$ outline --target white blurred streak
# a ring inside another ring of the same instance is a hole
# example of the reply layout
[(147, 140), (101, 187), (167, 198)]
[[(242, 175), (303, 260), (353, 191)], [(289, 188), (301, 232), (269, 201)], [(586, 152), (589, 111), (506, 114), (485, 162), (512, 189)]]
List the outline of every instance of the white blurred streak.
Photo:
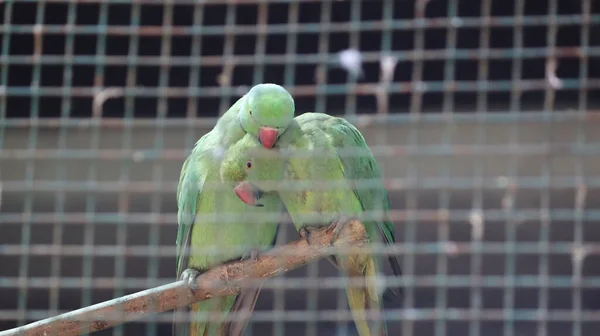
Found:
[(578, 246), (574, 247), (572, 252), (573, 272), (574, 282), (579, 283), (581, 280), (583, 268), (583, 264), (589, 252), (584, 246)]
[(586, 206), (585, 205), (587, 194), (587, 188), (584, 184), (580, 184), (577, 189), (576, 196), (575, 204), (577, 209), (582, 209)]
[(381, 58), (380, 67), (381, 65), (381, 72), (380, 81), (384, 83), (388, 83), (392, 81), (394, 76), (395, 68), (397, 64), (398, 61), (396, 57), (390, 55), (386, 55)]
[(472, 234), (472, 239), (476, 240), (478, 241), (482, 239), (484, 230), (484, 218), (483, 214), (481, 210), (472, 210), (471, 214), (470, 215), (470, 223), (472, 227), (471, 236)]
[(551, 87), (555, 89), (559, 89), (563, 87), (562, 80), (556, 75), (556, 71), (558, 66), (558, 62), (556, 58), (557, 57), (549, 57), (546, 63), (546, 78)]
[(132, 160), (137, 163), (143, 162), (142, 161), (146, 158), (145, 157), (142, 151), (135, 151), (132, 156)]
[(358, 77), (363, 77), (362, 60), (362, 56), (357, 49), (347, 49), (342, 51), (338, 53), (340, 65), (353, 76)]

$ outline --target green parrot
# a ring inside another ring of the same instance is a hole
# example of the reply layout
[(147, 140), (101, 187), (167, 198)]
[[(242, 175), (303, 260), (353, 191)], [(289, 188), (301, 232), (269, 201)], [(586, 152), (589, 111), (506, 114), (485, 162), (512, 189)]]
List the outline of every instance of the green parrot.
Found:
[[(389, 216), (389, 200), (378, 165), (360, 132), (347, 120), (320, 113), (306, 113), (296, 118), (277, 142), (275, 149), (265, 150), (254, 138), (247, 136), (231, 147), (223, 160), (220, 173), (222, 181), (236, 183), (235, 194), (246, 204), (262, 207), (266, 205), (260, 196), (276, 191), (286, 208), (298, 232), (310, 243), (310, 230), (324, 226), (335, 225), (334, 232), (338, 233), (347, 217), (359, 218), (363, 223), (371, 243), (395, 244), (394, 226)], [(363, 280), (363, 286), (346, 286), (349, 305), (360, 336), (387, 335), (386, 323), (379, 319), (367, 324), (365, 310), (381, 311), (383, 298), (391, 298), (390, 294), (400, 297), (402, 290), (397, 293), (386, 287), (376, 278), (382, 274), (382, 263), (375, 255), (338, 255), (329, 259), (350, 278)], [(402, 274), (398, 258), (389, 255), (388, 259), (395, 276)]]
[[(231, 191), (232, 185), (221, 181), (219, 174), (221, 163), (227, 150), (245, 136), (251, 137), (266, 149), (272, 147), (294, 118), (295, 108), (293, 97), (282, 87), (275, 84), (260, 84), (253, 87), (230, 108), (218, 121), (213, 129), (198, 140), (190, 155), (183, 164), (177, 190), (178, 219), (177, 248), (177, 277), (187, 282), (193, 291), (196, 277), (213, 266), (250, 257), (255, 258), (257, 251), (271, 248), (275, 242), (280, 214), (283, 210), (281, 202), (275, 194), (262, 197), (264, 206), (259, 208), (243, 204)], [(215, 298), (190, 305), (190, 323), (174, 323), (173, 333), (177, 335), (220, 336), (241, 336), (250, 316), (224, 321), (230, 312), (252, 313), (260, 288), (246, 288), (239, 295)]]

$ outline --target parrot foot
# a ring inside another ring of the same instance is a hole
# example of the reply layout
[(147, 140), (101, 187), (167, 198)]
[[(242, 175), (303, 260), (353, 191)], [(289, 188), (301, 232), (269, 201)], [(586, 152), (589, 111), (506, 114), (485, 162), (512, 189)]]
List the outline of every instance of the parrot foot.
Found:
[(305, 239), (309, 246), (310, 244), (311, 246), (311, 231), (314, 230), (319, 229), (322, 227), (314, 226), (305, 226), (298, 231), (299, 235), (304, 239)]
[(246, 253), (242, 256), (241, 260), (251, 260), (254, 262), (256, 262), (261, 254), (263, 253), (263, 250), (258, 248), (255, 248), (251, 249)]
[(184, 281), (188, 286), (192, 292), (197, 291), (198, 287), (195, 280), (201, 274), (199, 271), (192, 269), (187, 269), (182, 272), (182, 273), (180, 277), (180, 280), (184, 280)]
[(333, 246), (335, 241), (339, 238), (341, 231), (347, 222), (348, 223), (351, 219), (351, 218), (344, 216), (340, 216), (336, 221), (332, 222), (331, 226), (332, 230), (332, 237), (330, 242), (331, 246)]

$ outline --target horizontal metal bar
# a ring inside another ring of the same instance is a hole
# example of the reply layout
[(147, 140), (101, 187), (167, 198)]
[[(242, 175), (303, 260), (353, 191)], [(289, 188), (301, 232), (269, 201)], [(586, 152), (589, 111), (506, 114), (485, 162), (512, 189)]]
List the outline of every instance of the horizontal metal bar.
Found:
[[(535, 189), (553, 189), (576, 188), (583, 186), (587, 188), (600, 188), (600, 176), (579, 176), (513, 177), (499, 176), (491, 177), (459, 177), (453, 176), (443, 177), (429, 177), (421, 180), (418, 175), (402, 178), (387, 178), (383, 180), (385, 187), (389, 190), (403, 190), (408, 189), (425, 190), (430, 189), (435, 190), (443, 188), (462, 190), (483, 189), (504, 189), (508, 188)], [(31, 182), (23, 181), (4, 181), (2, 185), (3, 192), (44, 192), (60, 190), (66, 192), (121, 192), (136, 193), (159, 192), (167, 193), (176, 191), (177, 180), (173, 179), (172, 181), (69, 181), (43, 180), (35, 180)], [(209, 188), (221, 189), (223, 185), (206, 183), (204, 187)], [(299, 184), (298, 188), (303, 187)]]
[[(131, 5), (129, 4), (150, 5), (165, 5), (166, 1), (164, 0), (44, 0), (45, 3), (69, 3), (73, 2), (81, 4), (107, 4), (109, 5), (118, 4)], [(172, 3), (176, 1), (179, 4), (196, 5), (196, 4), (205, 6), (216, 5), (222, 5), (231, 4), (235, 5), (254, 4), (258, 4), (266, 0), (174, 0), (170, 2)], [(38, 3), (38, 0), (2, 0), (6, 2)], [(299, 0), (267, 0), (271, 3), (291, 3)], [(305, 2), (319, 2), (323, 0), (301, 0)], [(398, 0), (401, 1), (408, 1), (406, 0)]]
[[(442, 310), (435, 308), (407, 308), (405, 309), (387, 309), (381, 314), (389, 321), (397, 320), (402, 321), (433, 321), (442, 319), (448, 321), (469, 321), (473, 320), (484, 321), (504, 321), (508, 318), (515, 321), (525, 321), (536, 322), (540, 320), (549, 321), (558, 321), (571, 322), (575, 320), (581, 322), (596, 322), (600, 320), (600, 311), (577, 311), (566, 309), (555, 309), (551, 310), (541, 309), (526, 309), (522, 308), (512, 309), (495, 309), (483, 308), (475, 310), (468, 308), (446, 308)], [(319, 310), (318, 312), (306, 310), (289, 310), (254, 311), (252, 315), (252, 322), (271, 322), (275, 321), (288, 322), (310, 322), (343, 321), (352, 322), (353, 318), (349, 310), (342, 309), (334, 310)], [(0, 320), (14, 320), (23, 314), (26, 319), (33, 320), (40, 320), (53, 316), (46, 310), (32, 310), (21, 313), (13, 310), (0, 310)], [(136, 322), (162, 322), (173, 323), (173, 314), (159, 314), (137, 319)], [(183, 320), (189, 322), (189, 317)], [(111, 316), (105, 316), (108, 320)], [(58, 311), (63, 313), (67, 311)]]
[[(411, 286), (417, 288), (443, 286), (449, 288), (460, 288), (473, 286), (474, 283), (484, 288), (502, 288), (508, 286), (518, 288), (540, 288), (540, 275), (516, 275), (506, 276), (484, 275), (476, 276), (469, 274), (467, 275), (446, 275), (442, 276), (430, 275), (405, 275), (401, 277), (391, 276), (381, 276), (386, 282), (386, 286)], [(109, 277), (97, 277), (89, 279), (74, 277), (62, 277), (58, 278), (46, 277), (31, 277), (27, 279), (4, 277), (0, 279), (0, 288), (20, 288), (45, 289), (60, 285), (61, 289), (111, 289), (115, 288), (136, 289), (147, 287), (156, 287), (172, 282), (173, 278), (136, 278), (128, 277), (124, 279)], [(319, 277), (317, 278), (285, 278), (285, 281), (276, 282), (270, 281), (265, 282), (261, 287), (265, 289), (345, 289), (345, 283), (340, 281), (340, 277)], [(576, 281), (572, 275), (551, 275), (545, 281), (545, 285), (557, 289), (570, 289), (575, 285), (585, 288), (595, 288), (600, 287), (600, 276), (586, 276)]]
[[(600, 156), (600, 142), (589, 142), (585, 143), (541, 144), (491, 145), (468, 145), (458, 144), (426, 145), (376, 145), (369, 147), (370, 151), (362, 154), (353, 147), (345, 149), (341, 147), (337, 155), (354, 157), (365, 156), (413, 156), (417, 157), (424, 156), (484, 156), (507, 155), (515, 156), (556, 154), (557, 155)], [(71, 149), (2, 149), (0, 153), (0, 159), (11, 160), (47, 159), (74, 160), (88, 160), (92, 159), (106, 161), (114, 160), (131, 159), (135, 161), (158, 160), (183, 160), (190, 154), (190, 150), (168, 149), (99, 149), (94, 151)], [(297, 157), (319, 157), (319, 153), (312, 151), (293, 150)]]
[[(571, 255), (577, 250), (584, 250), (587, 255), (593, 255), (600, 254), (600, 242), (593, 243), (589, 242), (577, 244), (570, 242), (528, 242), (504, 242), (500, 243), (488, 241), (484, 242), (442, 242), (430, 243), (426, 242), (410, 243), (397, 242), (393, 245), (374, 244), (362, 249), (380, 255), (391, 255), (400, 254), (413, 255), (442, 254), (454, 256), (464, 254), (531, 254), (535, 255), (546, 254), (567, 254)], [(124, 247), (111, 245), (64, 245), (34, 244), (26, 246), (14, 244), (5, 244), (0, 246), (0, 255), (11, 256), (27, 255), (32, 256), (80, 256), (113, 257), (125, 256), (136, 257), (175, 257), (177, 252), (176, 246), (128, 246)], [(210, 255), (217, 255), (223, 252), (216, 246), (210, 247), (192, 247), (189, 253), (200, 253)], [(293, 250), (285, 255), (294, 255)], [(343, 253), (343, 249), (339, 249), (339, 253)], [(238, 248), (243, 250), (243, 245)]]
[[(173, 213), (139, 213), (99, 212), (79, 213), (81, 212), (59, 214), (53, 213), (35, 212), (37, 213), (0, 213), (0, 223), (4, 224), (13, 223), (19, 225), (24, 222), (33, 224), (54, 225), (58, 222), (65, 224), (85, 225), (86, 223), (95, 224), (121, 225), (125, 224), (145, 225), (149, 224), (171, 226), (177, 223), (177, 215)], [(497, 222), (510, 220), (518, 222), (548, 220), (559, 221), (572, 221), (576, 218), (582, 222), (600, 221), (600, 210), (555, 209), (546, 211), (528, 208), (530, 209), (496, 210), (478, 210), (486, 222)], [(454, 222), (469, 222), (473, 212), (468, 210), (451, 210), (441, 209), (439, 210), (391, 210), (389, 216), (392, 220), (422, 222), (429, 224), (436, 225), (441, 221)], [(249, 215), (248, 224), (252, 225), (254, 217)], [(222, 219), (224, 222), (229, 216), (225, 213)], [(272, 214), (274, 218), (279, 218), (280, 213)]]
[[(155, 66), (223, 66), (225, 61), (231, 61), (238, 65), (253, 65), (259, 61), (267, 65), (275, 65), (294, 64), (298, 65), (328, 63), (333, 64), (338, 62), (339, 56), (333, 52), (328, 54), (304, 54), (300, 57), (292, 55), (228, 55), (191, 57), (185, 56), (136, 56), (134, 61), (128, 56), (117, 56), (73, 55), (68, 57), (53, 55), (46, 55), (39, 57), (28, 55), (0, 55), (0, 62), (12, 65), (28, 65), (32, 64), (57, 65), (93, 66), (98, 65), (115, 66), (132, 65), (140, 67)], [(385, 54), (396, 58), (401, 61), (425, 60), (430, 61), (441, 60), (471, 60), (475, 58), (496, 60), (533, 59), (545, 58), (551, 56), (562, 58), (600, 57), (600, 47), (589, 47), (521, 48), (485, 49), (444, 49), (417, 51), (391, 51)], [(361, 52), (361, 58), (365, 63), (381, 61), (381, 52)]]
[[(514, 82), (510, 80), (486, 80), (482, 81), (435, 81), (392, 83), (386, 88), (387, 93), (432, 92), (510, 92), (514, 90)], [(228, 87), (181, 88), (171, 87), (122, 87), (117, 89), (120, 93), (115, 97), (151, 97), (178, 98), (203, 97), (220, 97), (224, 95), (241, 95), (240, 88)], [(33, 86), (10, 86), (3, 89), (3, 95), (18, 97), (42, 96), (49, 97), (89, 97), (99, 94), (103, 89), (95, 87), (73, 87), (69, 89), (55, 87)], [(313, 96), (319, 92), (327, 94), (344, 94), (371, 95), (375, 94), (379, 84), (359, 84), (350, 86), (345, 84), (330, 84), (323, 88), (319, 88), (315, 85), (292, 86), (287, 88), (290, 93), (296, 96)], [(563, 89), (600, 89), (600, 79), (589, 79), (585, 82), (575, 79), (562, 79)], [(545, 79), (520, 80), (519, 90), (523, 92), (547, 89), (549, 85)]]
[(431, 29), (452, 27), (457, 28), (479, 28), (483, 26), (500, 28), (518, 25), (525, 27), (543, 26), (547, 27), (550, 21), (557, 25), (575, 25), (600, 23), (600, 15), (584, 15), (574, 14), (553, 16), (541, 15), (518, 18), (514, 16), (480, 18), (472, 17), (451, 17), (416, 19), (386, 21), (382, 20), (374, 21), (368, 21), (313, 23), (277, 24), (264, 25), (260, 24), (252, 25), (179, 26), (140, 26), (136, 25), (124, 26), (80, 25), (21, 25), (17, 24), (0, 26), (0, 33), (19, 34), (88, 34), (101, 34), (121, 36), (125, 35), (146, 36), (221, 36), (229, 34), (238, 35), (256, 35), (260, 33), (275, 34), (300, 33), (319, 33), (324, 30), (331, 33), (361, 31), (359, 32), (390, 30), (409, 30), (423, 28)]
[[(445, 114), (434, 113), (428, 114), (408, 114), (368, 115), (344, 116), (345, 119), (353, 123), (358, 127), (364, 127), (372, 125), (407, 124), (418, 124), (422, 123), (443, 124), (463, 123), (467, 124), (480, 123), (539, 123), (577, 121), (584, 122), (600, 122), (600, 110), (594, 110), (580, 111), (572, 109), (564, 111), (557, 111), (532, 109), (515, 111), (505, 110), (500, 110), (488, 113), (479, 113), (475, 110)], [(70, 127), (77, 128), (99, 127), (106, 128), (143, 127), (154, 128), (163, 126), (164, 128), (185, 126), (194, 127), (212, 127), (217, 123), (217, 118), (200, 117), (188, 119), (178, 118), (157, 120), (151, 119), (98, 118), (84, 119), (56, 118), (30, 118), (0, 119), (0, 126), (19, 128), (41, 127), (56, 128)]]

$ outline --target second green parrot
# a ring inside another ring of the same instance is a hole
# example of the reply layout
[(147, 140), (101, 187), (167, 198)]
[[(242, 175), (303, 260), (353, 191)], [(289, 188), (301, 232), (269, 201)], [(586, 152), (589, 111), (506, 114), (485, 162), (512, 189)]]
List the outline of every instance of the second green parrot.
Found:
[[(256, 206), (265, 205), (258, 196), (263, 192), (276, 192), (288, 211), (297, 230), (310, 243), (310, 229), (331, 225), (333, 221), (338, 233), (345, 217), (359, 218), (363, 223), (371, 243), (383, 243), (391, 245), (395, 243), (393, 222), (389, 218), (389, 202), (378, 165), (360, 132), (346, 120), (319, 113), (306, 113), (296, 118), (280, 138), (273, 150), (265, 150), (253, 137), (246, 137), (230, 148), (221, 165), (221, 180), (236, 182), (235, 193), (244, 203)], [(377, 278), (382, 275), (381, 261), (375, 255), (335, 255), (334, 263), (350, 278), (362, 279), (363, 286), (346, 286), (348, 301), (360, 336), (388, 335), (385, 324), (380, 318), (367, 323), (366, 311), (381, 312), (385, 287)], [(401, 266), (395, 256), (389, 256), (389, 261), (395, 276), (401, 276)]]

